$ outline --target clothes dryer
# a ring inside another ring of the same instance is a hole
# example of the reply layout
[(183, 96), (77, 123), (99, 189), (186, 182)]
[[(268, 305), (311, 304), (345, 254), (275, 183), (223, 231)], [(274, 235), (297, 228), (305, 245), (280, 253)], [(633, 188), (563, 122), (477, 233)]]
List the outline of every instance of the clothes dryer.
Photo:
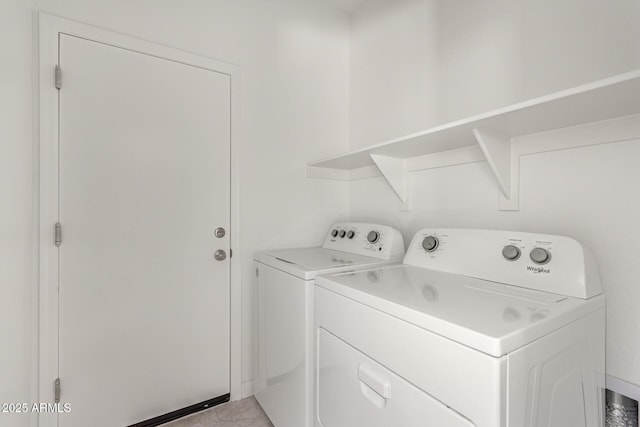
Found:
[(328, 427), (498, 427), (522, 427), (601, 426), (603, 421), (605, 302), (596, 265), (589, 253), (576, 241), (566, 237), (505, 231), (446, 229), (425, 229), (416, 234), (401, 265), (323, 276), (316, 278), (316, 303), (317, 426)]
[(401, 262), (404, 255), (403, 238), (399, 231), (389, 226), (364, 223), (338, 223), (331, 227), (321, 247), (286, 249), (256, 253), (254, 266), (258, 292), (258, 380), (256, 398), (276, 427), (307, 427), (313, 425), (314, 375), (313, 371), (314, 339), (314, 280), (317, 275), (348, 271), (354, 271)]

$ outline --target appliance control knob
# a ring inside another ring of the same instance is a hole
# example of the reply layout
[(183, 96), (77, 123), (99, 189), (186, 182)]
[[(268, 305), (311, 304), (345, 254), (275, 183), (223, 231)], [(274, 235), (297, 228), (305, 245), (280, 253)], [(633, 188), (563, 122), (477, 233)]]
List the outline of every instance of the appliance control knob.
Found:
[(503, 248), (502, 253), (503, 257), (508, 260), (511, 261), (517, 260), (520, 257), (521, 253), (520, 249), (513, 245), (508, 245)]
[(439, 241), (437, 237), (433, 236), (428, 236), (423, 239), (422, 243), (422, 247), (428, 252), (432, 252), (436, 250), (439, 244)]
[(370, 231), (367, 236), (367, 240), (371, 243), (375, 243), (379, 240), (380, 236), (379, 232), (375, 231)]
[(350, 239), (353, 239), (354, 235), (355, 237), (355, 232), (351, 230), (347, 233), (347, 237)]
[(336, 238), (338, 234), (338, 230), (337, 229), (333, 229), (331, 232), (331, 236), (335, 238), (335, 236)]
[(545, 264), (550, 261), (551, 255), (546, 249), (538, 247), (535, 248), (530, 251), (530, 257), (533, 262), (537, 264)]
[(340, 238), (344, 238), (346, 234), (347, 233), (343, 230), (340, 230), (339, 234)]

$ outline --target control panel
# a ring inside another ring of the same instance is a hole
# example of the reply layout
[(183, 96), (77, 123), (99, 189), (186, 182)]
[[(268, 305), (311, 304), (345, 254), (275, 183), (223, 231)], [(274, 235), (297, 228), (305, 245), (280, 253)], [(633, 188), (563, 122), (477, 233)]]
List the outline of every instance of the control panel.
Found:
[(404, 243), (401, 233), (396, 229), (390, 226), (377, 224), (365, 223), (352, 223), (338, 223), (333, 225), (324, 241), (323, 248), (378, 258), (387, 260), (394, 259), (401, 259), (404, 255)]
[(516, 286), (580, 298), (588, 298), (603, 293), (596, 264), (590, 252), (574, 239), (562, 236), (507, 231), (463, 229), (423, 229), (415, 235), (408, 249), (404, 260), (405, 264), (463, 275)]

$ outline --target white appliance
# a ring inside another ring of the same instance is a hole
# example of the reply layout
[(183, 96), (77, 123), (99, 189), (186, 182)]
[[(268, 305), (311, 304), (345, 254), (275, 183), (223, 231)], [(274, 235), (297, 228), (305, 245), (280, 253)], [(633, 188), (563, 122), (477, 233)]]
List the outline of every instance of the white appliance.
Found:
[(588, 252), (576, 241), (566, 237), (502, 231), (450, 229), (426, 229), (417, 233), (409, 247), (403, 265), (317, 277), (315, 296), (317, 351), (317, 427), (450, 427), (601, 426), (604, 382), (605, 303), (596, 266)]
[(305, 427), (313, 425), (313, 415), (314, 375), (313, 370), (314, 340), (314, 278), (320, 274), (351, 271), (394, 263), (400, 263), (404, 254), (404, 243), (400, 232), (390, 226), (362, 223), (339, 223), (331, 227), (322, 247), (279, 250), (257, 253), (255, 257), (255, 273), (257, 277), (259, 334), (258, 352), (259, 356), (258, 379), (256, 398), (276, 427)]

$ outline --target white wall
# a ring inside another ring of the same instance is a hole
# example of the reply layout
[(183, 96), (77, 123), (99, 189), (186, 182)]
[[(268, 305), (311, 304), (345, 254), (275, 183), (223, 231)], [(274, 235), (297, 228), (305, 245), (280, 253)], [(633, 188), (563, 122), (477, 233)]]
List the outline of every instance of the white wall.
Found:
[(409, 133), (419, 127), (431, 124), (437, 113), (438, 88), (437, 83), (438, 62), (437, 57), (437, 3), (433, 1), (405, 1), (371, 0), (353, 14), (351, 19), (350, 62), (350, 148), (357, 148)]
[(461, 0), (371, 0), (356, 10), (351, 19), (350, 112), (350, 148), (358, 148), (453, 120), (492, 110), (502, 106), (603, 78), (640, 66), (640, 3), (634, 0), (616, 0), (612, 2), (597, 0), (491, 0), (487, 1)]
[(471, 0), (439, 1), (438, 11), (439, 63), (438, 84), (441, 88), (439, 100), (439, 120), (445, 122), (494, 109), (498, 107), (614, 75), (640, 66), (640, 3), (634, 0), (616, 0), (607, 2), (599, 0), (494, 0), (479, 2)]
[[(0, 322), (0, 335), (2, 342), (0, 353), (0, 403), (21, 402), (30, 402), (34, 344), (32, 332), (34, 265), (32, 240), (33, 200), (32, 185), (32, 51), (31, 47), (32, 29), (32, 18), (27, 6), (21, 0), (3, 1), (0, 14), (0, 61), (2, 68), (0, 75), (5, 83), (0, 100)], [(24, 426), (29, 419), (23, 415), (12, 416), (0, 413), (0, 426)]]
[[(400, 0), (392, 3), (374, 0), (358, 10), (352, 20), (351, 81), (365, 80), (370, 88), (381, 87), (384, 94), (415, 92), (423, 93), (425, 87), (437, 87), (436, 105), (427, 105), (422, 101), (386, 98), (384, 104), (374, 103), (353, 84), (351, 92), (351, 148), (357, 148), (444, 122), (631, 70), (640, 67), (640, 2), (629, 0), (606, 2), (595, 0), (552, 0), (530, 1), (496, 0), (477, 2), (470, 0)], [(599, 264), (608, 300), (607, 329), (607, 373), (640, 386), (640, 319), (636, 313), (640, 302), (640, 248), (636, 243), (640, 238), (640, 194), (636, 187), (640, 180), (640, 140), (635, 140), (525, 156), (521, 158), (520, 210), (516, 212), (497, 211), (497, 187), (486, 162), (423, 171), (410, 175), (414, 208), (409, 212), (399, 212), (397, 199), (381, 177), (350, 183), (350, 213), (354, 219), (386, 220), (402, 229), (407, 240), (419, 229), (425, 227), (461, 227), (507, 229), (567, 235), (575, 238), (593, 249)], [(374, 42), (384, 37), (407, 36), (407, 29), (414, 31), (416, 40), (424, 39), (426, 31), (435, 35), (436, 42), (413, 46), (409, 51)], [(412, 68), (430, 71), (406, 79), (405, 71)], [(437, 26), (427, 30), (416, 25), (417, 20)], [(541, 139), (555, 137), (552, 133), (536, 136)], [(393, 58), (394, 67), (386, 67), (388, 58)]]
[[(33, 100), (36, 95), (36, 11), (40, 10), (158, 43), (235, 63), (240, 66), (241, 88), (242, 248), (244, 266), (242, 279), (243, 381), (253, 379), (253, 289), (251, 262), (253, 251), (267, 248), (319, 244), (331, 222), (346, 215), (348, 189), (339, 183), (304, 179), (304, 165), (307, 160), (347, 150), (348, 135), (348, 20), (345, 14), (314, 0), (235, 1), (215, 0), (189, 0), (177, 2), (149, 0), (128, 1), (124, 0), (3, 0), (0, 4), (0, 49), (3, 92), (0, 98), (1, 141), (0, 170), (0, 328), (2, 347), (0, 354), (0, 402), (32, 402), (35, 397), (31, 390), (35, 384), (34, 357), (37, 353), (36, 324), (35, 245), (33, 239), (33, 225), (37, 209), (37, 168), (33, 168), (36, 149), (33, 127), (38, 124), (33, 115)], [(28, 417), (0, 414), (0, 427), (18, 427), (28, 425)]]

